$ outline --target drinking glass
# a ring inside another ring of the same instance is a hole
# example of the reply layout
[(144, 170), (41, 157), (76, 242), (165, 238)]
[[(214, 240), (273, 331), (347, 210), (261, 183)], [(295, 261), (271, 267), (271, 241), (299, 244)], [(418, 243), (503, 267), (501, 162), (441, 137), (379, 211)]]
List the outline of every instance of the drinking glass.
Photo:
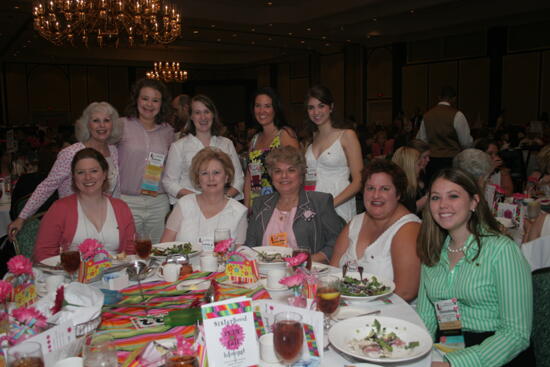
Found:
[(69, 275), (70, 280), (73, 281), (75, 273), (79, 270), (81, 262), (80, 251), (62, 251), (60, 254), (60, 261), (63, 268)]
[(148, 259), (152, 251), (152, 243), (150, 235), (147, 233), (135, 233), (134, 240), (136, 253), (140, 258), (144, 260)]
[[(293, 257), (301, 253), (303, 253), (307, 255), (307, 259), (304, 264), (305, 264), (306, 269), (309, 271), (311, 271), (312, 264), (311, 253), (310, 249), (305, 247), (297, 247), (299, 248), (293, 250), (292, 254), (292, 258)], [(293, 267), (294, 269), (295, 271), (297, 267)]]
[(165, 363), (165, 367), (198, 367), (198, 363), (197, 359), (193, 356), (189, 355), (181, 355), (176, 352), (178, 351), (170, 351), (165, 354), (164, 359)]
[(112, 367), (118, 365), (116, 348), (113, 337), (108, 334), (94, 334), (86, 336), (83, 352), (83, 363), (84, 367)]
[(302, 316), (294, 312), (287, 311), (276, 314), (273, 327), (274, 339), (274, 346), (275, 352), (278, 357), (285, 365), (290, 366), (300, 358), (304, 340), (302, 323)]
[(324, 329), (327, 330), (330, 326), (330, 317), (338, 308), (340, 301), (340, 278), (333, 275), (326, 275), (320, 277), (318, 280), (318, 284), (316, 294), (316, 299), (318, 310), (324, 313)]
[[(231, 233), (229, 229), (225, 228), (218, 228), (220, 229), (216, 229), (214, 233), (214, 244), (217, 245), (218, 243), (219, 242), (231, 238)], [(230, 248), (229, 251), (231, 251), (234, 249)]]
[(7, 354), (7, 360), (8, 366), (19, 367), (44, 367), (43, 357), (40, 344), (35, 342), (28, 342), (28, 341), (9, 348)]

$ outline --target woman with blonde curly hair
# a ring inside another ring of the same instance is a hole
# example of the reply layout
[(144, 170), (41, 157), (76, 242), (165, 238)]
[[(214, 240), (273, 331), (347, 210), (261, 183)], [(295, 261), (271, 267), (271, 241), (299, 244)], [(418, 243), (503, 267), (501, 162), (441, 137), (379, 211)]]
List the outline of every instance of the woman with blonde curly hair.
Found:
[(16, 219), (8, 227), (8, 234), (12, 240), (23, 225), (25, 220), (33, 215), (57, 189), (60, 199), (73, 194), (71, 167), (71, 163), (76, 153), (85, 148), (93, 148), (102, 154), (106, 159), (109, 166), (109, 187), (107, 193), (116, 197), (120, 196), (120, 181), (118, 161), (118, 151), (114, 144), (119, 140), (122, 132), (122, 126), (117, 110), (106, 102), (93, 102), (85, 108), (81, 117), (75, 122), (75, 132), (78, 142), (60, 151), (54, 164), (46, 179), (39, 184)]
[(423, 186), (422, 186), (419, 178), (422, 168), (421, 153), (415, 149), (407, 146), (403, 146), (396, 150), (392, 158), (392, 161), (402, 168), (407, 177), (408, 184), (403, 201), (404, 204), (411, 212), (416, 213), (420, 212), (423, 208), (427, 200)]

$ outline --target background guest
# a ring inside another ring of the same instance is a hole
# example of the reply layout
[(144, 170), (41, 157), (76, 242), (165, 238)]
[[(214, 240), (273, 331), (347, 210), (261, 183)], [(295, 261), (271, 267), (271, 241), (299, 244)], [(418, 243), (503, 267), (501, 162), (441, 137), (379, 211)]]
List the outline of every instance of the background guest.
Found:
[(407, 177), (408, 185), (402, 201), (406, 208), (413, 213), (419, 213), (423, 208), (427, 199), (424, 189), (419, 185), (419, 181), (422, 164), (420, 152), (413, 148), (404, 146), (397, 149), (392, 158), (392, 162), (396, 163), (403, 170)]
[(505, 167), (502, 159), (499, 153), (499, 148), (496, 141), (494, 141), (484, 138), (477, 140), (473, 147), (475, 148), (484, 151), (490, 156), (493, 162), (493, 170), (488, 179), (488, 183), (499, 185), (504, 191), (506, 196), (511, 196), (514, 191), (514, 187), (510, 171), (507, 167)]
[(276, 192), (270, 195), (260, 197), (255, 200), (247, 231), (246, 244), (251, 247), (258, 246), (280, 245), (293, 248), (302, 247), (309, 248), (312, 255), (312, 261), (327, 262), (331, 258), (335, 241), (344, 225), (344, 220), (335, 212), (332, 195), (326, 193), (307, 191), (302, 190), (306, 168), (305, 156), (295, 147), (287, 146), (273, 149), (268, 155), (265, 162)]
[(171, 205), (184, 195), (195, 193), (197, 189), (191, 180), (190, 173), (191, 162), (196, 153), (206, 147), (215, 147), (226, 153), (231, 159), (234, 169), (234, 174), (226, 195), (232, 197), (242, 198), (244, 176), (239, 159), (232, 141), (222, 136), (225, 128), (221, 123), (217, 109), (213, 102), (208, 96), (198, 95), (191, 99), (191, 115), (184, 131), (185, 136), (172, 144), (169, 152), (162, 183), (169, 196)]
[(261, 126), (261, 131), (252, 137), (249, 149), (248, 162), (248, 166), (245, 178), (244, 193), (244, 202), (247, 207), (251, 207), (255, 198), (262, 195), (267, 195), (273, 193), (273, 189), (269, 175), (264, 166), (265, 158), (271, 149), (281, 146), (291, 146), (299, 148), (299, 144), (295, 133), (287, 124), (279, 98), (276, 93), (272, 88), (267, 87), (259, 90), (253, 96), (252, 112), (255, 122)]
[(46, 258), (58, 255), (61, 247), (65, 250), (77, 250), (80, 243), (89, 238), (95, 239), (104, 245), (106, 250), (113, 254), (122, 252), (129, 253), (134, 253), (132, 242), (135, 232), (135, 228), (131, 212), (126, 204), (122, 201), (105, 194), (109, 184), (107, 179), (109, 167), (107, 161), (101, 153), (92, 148), (86, 148), (76, 153), (71, 164), (71, 169), (74, 193), (55, 202), (50, 208), (42, 220), (36, 241), (34, 252), (35, 261), (40, 261)]
[(75, 132), (78, 142), (60, 151), (54, 164), (49, 174), (36, 188), (17, 218), (8, 227), (8, 233), (12, 241), (23, 225), (25, 220), (34, 214), (48, 199), (57, 189), (60, 198), (71, 195), (73, 191), (70, 165), (76, 153), (85, 148), (93, 148), (100, 152), (106, 159), (110, 168), (108, 180), (109, 184), (107, 193), (116, 197), (120, 195), (120, 181), (117, 149), (113, 144), (119, 140), (122, 128), (117, 111), (107, 102), (93, 102), (85, 108), (81, 117), (76, 121)]
[(381, 159), (375, 159), (364, 169), (366, 178), (363, 195), (366, 212), (355, 216), (339, 235), (330, 265), (340, 267), (349, 262), (355, 262), (359, 265), (364, 266), (368, 272), (389, 280), (393, 280), (396, 286), (395, 293), (407, 301), (412, 301), (417, 296), (419, 280), (420, 264), (416, 251), (416, 240), (420, 226), (420, 219), (409, 211), (402, 203), (407, 186), (407, 178), (402, 169), (394, 163)]
[(230, 229), (231, 235), (237, 245), (242, 245), (245, 241), (247, 222), (247, 208), (235, 200), (225, 196), (225, 186), (233, 181), (234, 169), (232, 162), (228, 155), (219, 149), (212, 147), (206, 147), (195, 154), (192, 160), (190, 171), (191, 181), (199, 193), (191, 193), (180, 198), (168, 218), (164, 232), (161, 239), (162, 242), (180, 241), (200, 244), (202, 238), (210, 238), (213, 242), (215, 230), (221, 228)]
[(154, 244), (158, 242), (163, 231), (165, 217), (169, 210), (169, 203), (168, 198), (161, 183), (162, 173), (158, 176), (148, 175), (145, 180), (146, 168), (155, 166), (154, 171), (161, 172), (167, 156), (170, 145), (174, 140), (174, 130), (167, 122), (170, 118), (170, 96), (166, 87), (162, 82), (151, 79), (141, 79), (135, 83), (131, 91), (130, 102), (126, 109), (126, 118), (122, 118), (124, 129), (122, 137), (118, 145), (121, 180), (121, 197), (128, 205), (132, 211), (136, 226), (136, 230), (143, 235), (149, 235)]
[(175, 111), (173, 115), (172, 121), (172, 125), (176, 134), (176, 138), (178, 139), (184, 136), (185, 133), (183, 131), (189, 119), (190, 103), (190, 99), (189, 95), (185, 94), (181, 94), (172, 99), (171, 105)]
[(356, 213), (355, 195), (361, 190), (361, 173), (363, 169), (363, 163), (360, 143), (355, 132), (344, 125), (333, 121), (334, 99), (329, 89), (320, 85), (310, 88), (307, 94), (305, 103), (308, 118), (306, 122), (311, 131), (310, 138), (311, 144), (307, 145), (306, 158), (309, 172), (314, 172), (316, 177), (315, 191), (330, 193), (334, 198), (334, 205), (338, 214), (348, 223)]

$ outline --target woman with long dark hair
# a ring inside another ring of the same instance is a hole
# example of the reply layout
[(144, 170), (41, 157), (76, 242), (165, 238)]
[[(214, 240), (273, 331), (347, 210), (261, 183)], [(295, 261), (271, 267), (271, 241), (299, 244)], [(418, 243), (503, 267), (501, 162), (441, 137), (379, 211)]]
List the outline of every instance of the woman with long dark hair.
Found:
[(265, 159), (268, 153), (274, 148), (282, 146), (293, 146), (299, 149), (299, 144), (295, 132), (287, 124), (279, 98), (274, 90), (268, 86), (257, 91), (253, 96), (252, 113), (255, 121), (260, 125), (262, 130), (253, 137), (250, 143), (248, 158), (248, 165), (245, 180), (244, 191), (245, 205), (250, 208), (253, 202), (256, 197), (270, 194), (274, 192), (270, 177), (264, 166)]
[(363, 169), (363, 162), (360, 143), (354, 130), (348, 128), (343, 124), (336, 121), (333, 117), (334, 99), (329, 89), (318, 85), (309, 89), (305, 102), (308, 127), (311, 131), (309, 144), (306, 151), (306, 157), (308, 169), (308, 178), (315, 179), (315, 191), (330, 193), (334, 198), (334, 205), (338, 214), (348, 223), (356, 213), (355, 195), (361, 190), (361, 173)]

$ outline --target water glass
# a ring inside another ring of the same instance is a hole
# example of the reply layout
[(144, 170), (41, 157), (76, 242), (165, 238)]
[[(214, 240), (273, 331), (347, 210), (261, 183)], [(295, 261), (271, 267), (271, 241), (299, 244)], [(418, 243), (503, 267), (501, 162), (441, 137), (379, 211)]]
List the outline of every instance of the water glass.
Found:
[(84, 367), (112, 367), (118, 365), (116, 348), (113, 337), (108, 334), (94, 334), (86, 337), (85, 343), (83, 351)]
[(9, 348), (7, 354), (7, 360), (8, 366), (19, 367), (44, 367), (43, 354), (42, 356), (41, 344), (34, 342), (23, 342), (15, 346)]
[[(226, 240), (231, 238), (231, 233), (229, 229), (225, 228), (218, 228), (220, 229), (216, 229), (214, 233), (214, 244), (216, 245), (221, 241)], [(231, 251), (234, 249), (230, 248), (229, 251)]]

